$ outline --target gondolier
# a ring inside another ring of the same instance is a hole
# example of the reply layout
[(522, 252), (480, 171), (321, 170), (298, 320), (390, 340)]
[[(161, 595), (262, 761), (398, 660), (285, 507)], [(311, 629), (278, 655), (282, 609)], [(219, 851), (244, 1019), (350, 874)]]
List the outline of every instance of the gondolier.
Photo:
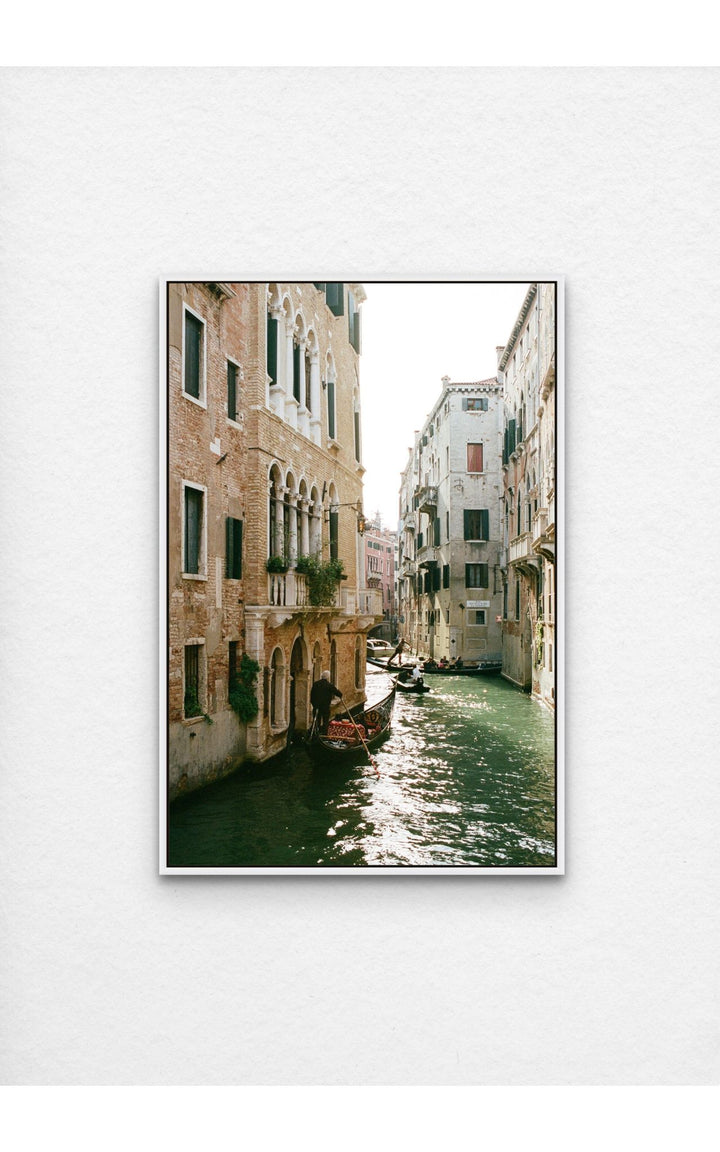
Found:
[(314, 682), (311, 691), (310, 701), (314, 711), (313, 729), (318, 722), (320, 732), (325, 733), (329, 723), (331, 703), (334, 697), (341, 698), (341, 693), (336, 686), (331, 683), (329, 671), (323, 671), (320, 679)]
[(391, 667), (396, 655), (400, 666), (402, 663), (402, 654), (404, 650), (405, 642), (404, 638), (402, 638), (387, 661), (387, 668)]

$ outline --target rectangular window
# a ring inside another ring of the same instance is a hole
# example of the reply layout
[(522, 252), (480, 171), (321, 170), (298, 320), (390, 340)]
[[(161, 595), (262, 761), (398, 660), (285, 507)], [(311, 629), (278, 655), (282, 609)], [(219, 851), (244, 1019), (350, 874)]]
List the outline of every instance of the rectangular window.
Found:
[(471, 473), (483, 473), (483, 447), (482, 443), (467, 443), (467, 471)]
[(441, 542), (440, 535), (441, 524), (440, 519), (436, 517), (433, 522), (433, 543), (435, 547), (439, 546)]
[(203, 522), (203, 491), (187, 486), (184, 491), (184, 572), (188, 574), (200, 574), (201, 568), (202, 551), (201, 547)]
[(237, 367), (233, 362), (227, 361), (227, 398), (228, 418), (235, 421), (237, 417)]
[(488, 399), (486, 398), (468, 397), (463, 399), (463, 403), (462, 406), (464, 411), (488, 411)]
[(198, 400), (203, 400), (204, 352), (204, 323), (186, 308), (185, 313), (184, 336), (184, 381), (183, 386), (186, 394)]
[(336, 316), (342, 316), (344, 313), (344, 300), (343, 283), (331, 282), (327, 282), (325, 285), (326, 302), (332, 313)]
[(483, 610), (475, 610), (475, 625), (480, 626), (486, 626), (486, 610), (482, 609)]
[(200, 645), (191, 644), (185, 646), (185, 674), (184, 697), (184, 712), (185, 718), (203, 715), (200, 696)]
[(464, 540), (470, 540), (487, 541), (489, 538), (489, 510), (485, 509), (464, 509)]
[(339, 512), (330, 510), (329, 517), (330, 559), (338, 559), (339, 526)]
[(488, 575), (488, 564), (485, 563), (481, 564), (465, 564), (465, 586), (468, 588), (486, 588), (489, 586)]
[(328, 424), (328, 434), (329, 438), (334, 440), (336, 435), (335, 418), (335, 382), (332, 380), (327, 380), (327, 387)]
[(439, 566), (435, 566), (432, 570), (432, 586), (434, 592), (440, 590), (441, 582), (441, 572)]
[(442, 571), (442, 584), (443, 588), (450, 588), (450, 568), (449, 564), (444, 564)]
[(242, 555), (243, 521), (230, 517), (226, 517), (226, 578), (231, 579), (242, 579)]

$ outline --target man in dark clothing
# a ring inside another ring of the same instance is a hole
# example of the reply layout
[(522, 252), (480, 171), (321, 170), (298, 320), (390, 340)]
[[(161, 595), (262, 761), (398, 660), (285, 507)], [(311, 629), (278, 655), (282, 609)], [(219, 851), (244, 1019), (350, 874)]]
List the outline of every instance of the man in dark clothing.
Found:
[(326, 733), (329, 721), (331, 702), (334, 697), (342, 697), (341, 692), (330, 681), (330, 671), (323, 671), (320, 679), (313, 683), (310, 700), (315, 713), (313, 723), (313, 727), (317, 719), (319, 723), (319, 729), (321, 733)]
[(388, 660), (386, 665), (389, 669), (397, 655), (399, 664), (402, 665), (402, 655), (405, 645), (405, 641), (403, 637), (398, 644)]

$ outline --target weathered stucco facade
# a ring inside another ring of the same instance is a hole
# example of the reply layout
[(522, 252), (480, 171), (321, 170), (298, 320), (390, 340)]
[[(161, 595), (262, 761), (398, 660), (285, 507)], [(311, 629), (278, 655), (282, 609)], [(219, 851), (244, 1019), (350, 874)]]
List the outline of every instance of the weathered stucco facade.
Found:
[(556, 598), (555, 563), (555, 501), (556, 467), (555, 444), (556, 285), (552, 283), (531, 284), (507, 345), (499, 350), (499, 375), (504, 384), (503, 487), (504, 500), (503, 577), (505, 586), (503, 616), (503, 675), (551, 708), (555, 707), (556, 658), (555, 629)]
[(415, 439), (401, 482), (398, 575), (400, 632), (416, 653), (435, 658), (460, 658), (467, 663), (500, 663), (502, 587), (500, 572), (502, 480), (500, 458), (502, 415), (502, 386), (496, 378), (470, 383), (452, 383), (445, 377), (442, 393)]
[[(262, 760), (284, 749), (290, 735), (310, 726), (310, 682), (327, 667), (349, 706), (364, 699), (365, 635), (381, 616), (380, 593), (365, 586), (361, 538), (363, 469), (360, 458), (360, 389), (359, 385), (360, 307), (365, 296), (361, 285), (234, 283), (178, 283), (168, 286), (169, 467), (168, 471), (169, 723), (169, 798), (230, 772), (245, 759)], [(258, 709), (252, 717), (236, 707), (234, 690), (247, 672)]]

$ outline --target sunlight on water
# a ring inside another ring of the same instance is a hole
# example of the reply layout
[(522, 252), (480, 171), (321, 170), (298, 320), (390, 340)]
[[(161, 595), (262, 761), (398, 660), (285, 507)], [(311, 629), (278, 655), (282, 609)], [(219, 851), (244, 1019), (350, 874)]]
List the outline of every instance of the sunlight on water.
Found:
[[(342, 765), (313, 763), (301, 745), (263, 765), (246, 765), (230, 777), (171, 806), (168, 859), (171, 866), (241, 867), (264, 866), (398, 866), (476, 865), (500, 867), (554, 864), (554, 717), (499, 677), (426, 677), (432, 691), (422, 696), (397, 694), (391, 735), (375, 754), (380, 776), (367, 764)], [(390, 688), (387, 673), (367, 670), (367, 700), (379, 700)]]

